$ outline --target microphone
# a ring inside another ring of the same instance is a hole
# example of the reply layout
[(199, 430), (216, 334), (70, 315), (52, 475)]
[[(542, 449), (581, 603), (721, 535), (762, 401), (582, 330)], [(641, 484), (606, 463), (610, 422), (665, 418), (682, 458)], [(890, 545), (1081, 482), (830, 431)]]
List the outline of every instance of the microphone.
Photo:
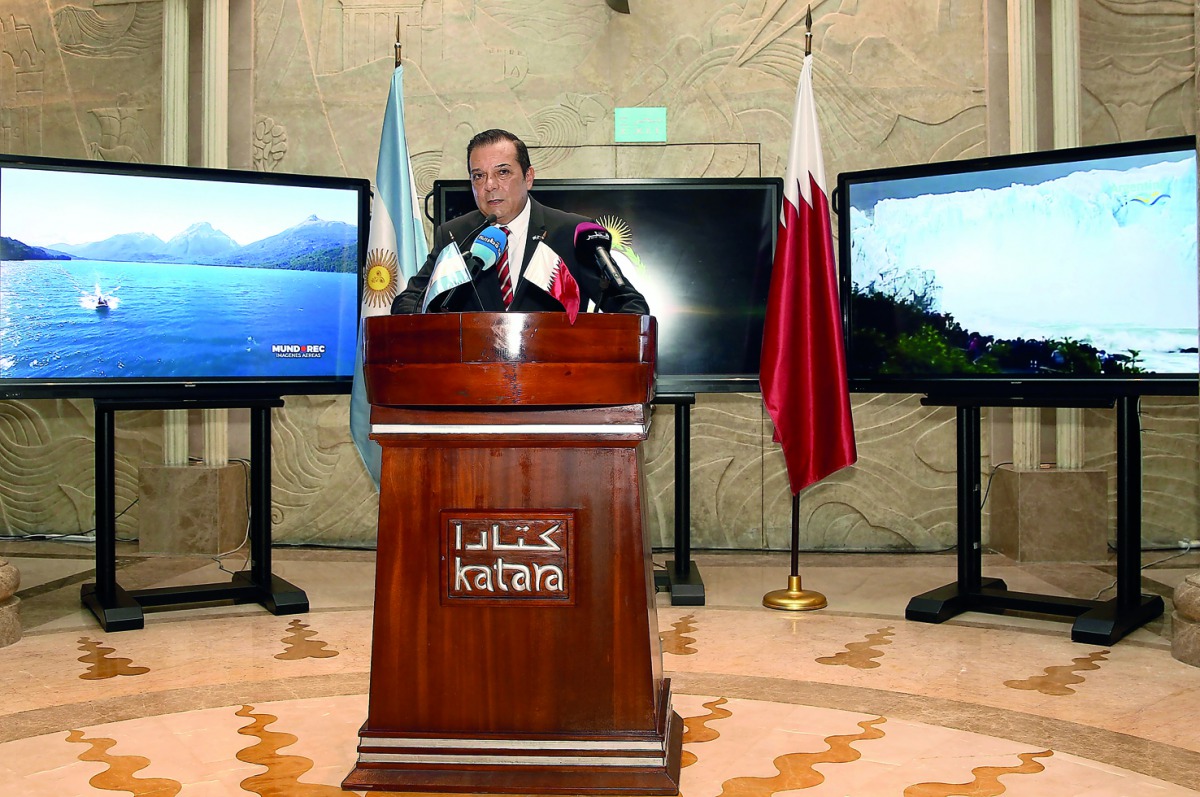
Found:
[(468, 268), (472, 270), (473, 276), (494, 266), (507, 246), (507, 236), (500, 227), (493, 225), (477, 235), (468, 252), (463, 254), (468, 263)]
[[(582, 261), (595, 263), (599, 269), (604, 280), (622, 290), (628, 289), (629, 285), (618, 266), (612, 258), (610, 252), (613, 237), (609, 231), (594, 221), (588, 221), (579, 224), (576, 229), (574, 241), (577, 258)], [(608, 289), (605, 284), (601, 289)]]
[[(444, 253), (452, 248), (462, 257), (472, 280), (478, 273), (494, 264), (495, 258), (488, 264), (486, 248), (476, 253), (474, 242), (468, 252), (463, 252), (451, 233), (450, 241), (439, 255), (438, 260), (442, 257)], [(480, 225), (472, 229), (467, 238), (474, 236), (490, 224), (494, 223), (497, 218), (496, 214), (488, 214)], [(437, 304), (438, 308), (443, 309), (447, 307), (457, 290), (458, 286), (454, 286)], [(501, 236), (501, 252), (506, 242), (506, 236), (496, 227), (496, 233)], [(428, 299), (428, 292), (431, 286), (427, 283), (423, 300), (423, 307)], [(472, 268), (479, 260), (487, 264), (480, 267)], [(422, 312), (428, 311), (424, 308)]]
[(473, 229), (466, 237), (466, 239), (470, 239), (471, 237), (476, 235), (487, 226), (496, 222), (498, 217), (495, 213), (490, 213), (484, 218), (483, 222)]

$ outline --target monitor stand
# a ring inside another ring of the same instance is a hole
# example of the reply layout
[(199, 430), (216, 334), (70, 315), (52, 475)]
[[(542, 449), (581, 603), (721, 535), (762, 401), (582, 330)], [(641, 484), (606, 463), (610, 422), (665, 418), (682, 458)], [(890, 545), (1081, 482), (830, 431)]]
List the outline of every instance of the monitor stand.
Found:
[(1007, 609), (1075, 618), (1071, 634), (1072, 641), (1108, 646), (1163, 613), (1165, 604), (1159, 595), (1141, 595), (1141, 443), (1139, 434), (1137, 397), (1117, 396), (1117, 590), (1115, 598), (1103, 601), (1009, 591), (1003, 579), (982, 577), (980, 429), (980, 403), (962, 403), (925, 400), (927, 404), (953, 403), (957, 408), (957, 581), (911, 598), (906, 608), (905, 619), (938, 624), (965, 611), (1001, 612)]
[[(271, 459), (271, 408), (284, 405), (282, 399), (219, 401), (175, 401), (95, 399), (95, 451), (96, 581), (81, 585), (81, 600), (107, 632), (140, 629), (144, 627), (143, 607), (179, 606), (229, 600), (239, 603), (257, 602), (276, 615), (308, 612), (309, 604), (304, 591), (271, 573)], [(125, 590), (116, 581), (115, 448), (115, 412), (126, 410), (230, 408), (247, 407), (251, 409), (250, 516), (250, 566), (248, 570), (234, 574), (228, 582), (134, 590)]]
[(698, 569), (691, 559), (690, 518), (690, 410), (696, 401), (694, 393), (657, 393), (653, 400), (653, 404), (668, 404), (674, 407), (674, 435), (675, 457), (674, 485), (675, 495), (674, 540), (674, 560), (667, 561), (665, 571), (655, 571), (654, 578), (655, 591), (670, 592), (671, 605), (701, 606), (705, 604), (705, 586)]

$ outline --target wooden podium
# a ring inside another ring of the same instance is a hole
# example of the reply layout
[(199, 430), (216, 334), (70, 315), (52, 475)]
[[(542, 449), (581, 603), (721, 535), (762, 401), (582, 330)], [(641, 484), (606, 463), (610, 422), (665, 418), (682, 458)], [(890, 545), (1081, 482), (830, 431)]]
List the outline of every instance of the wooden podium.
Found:
[(652, 316), (584, 314), (572, 326), (563, 313), (378, 316), (366, 321), (364, 367), (374, 437), (383, 447), (369, 709), (359, 740), (357, 764), (342, 784), (345, 789), (522, 794), (676, 794), (679, 776), (683, 722), (671, 708), (669, 679), (663, 679), (644, 508), (640, 442), (646, 439), (654, 384), (656, 325)]

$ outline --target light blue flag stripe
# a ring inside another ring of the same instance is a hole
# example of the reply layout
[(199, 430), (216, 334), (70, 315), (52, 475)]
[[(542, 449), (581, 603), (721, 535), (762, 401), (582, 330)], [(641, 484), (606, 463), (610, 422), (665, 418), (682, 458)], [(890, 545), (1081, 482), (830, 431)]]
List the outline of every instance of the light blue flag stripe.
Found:
[(457, 286), (470, 282), (471, 276), (464, 259), (454, 243), (450, 243), (439, 255), (435, 264), (422, 306), (422, 312), (426, 312), (431, 303), (438, 297)]
[[(398, 66), (393, 73), (383, 122), (376, 174), (375, 189), (386, 210), (394, 229), (398, 272), (398, 286), (401, 290), (429, 254), (421, 217), (417, 213), (418, 206), (405, 134), (403, 99), (403, 66)], [(363, 343), (360, 323), (350, 407), (350, 429), (353, 440), (377, 490), (380, 483), (381, 447), (370, 439), (370, 406), (366, 396), (363, 372)]]
[(397, 67), (393, 74), (385, 115), (375, 182), (396, 230), (397, 252), (402, 285), (414, 275), (429, 253), (421, 218), (418, 214), (419, 205), (412, 182), (412, 170), (404, 129), (402, 75), (403, 67)]

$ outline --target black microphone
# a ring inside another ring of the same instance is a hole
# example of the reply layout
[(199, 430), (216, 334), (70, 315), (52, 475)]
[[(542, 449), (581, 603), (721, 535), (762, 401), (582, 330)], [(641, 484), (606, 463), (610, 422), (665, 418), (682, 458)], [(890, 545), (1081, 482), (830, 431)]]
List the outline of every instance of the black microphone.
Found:
[(611, 233), (597, 222), (589, 221), (581, 223), (577, 226), (574, 239), (577, 258), (582, 261), (591, 261), (597, 265), (604, 280), (625, 291), (629, 286), (620, 269), (611, 256), (610, 252), (612, 241)]
[[(483, 222), (471, 231), (463, 240), (470, 240), (479, 233), (487, 226), (496, 222), (498, 217), (495, 213), (490, 213), (484, 218)], [(460, 248), (460, 252), (467, 256), (468, 252), (462, 252), (461, 247)]]

